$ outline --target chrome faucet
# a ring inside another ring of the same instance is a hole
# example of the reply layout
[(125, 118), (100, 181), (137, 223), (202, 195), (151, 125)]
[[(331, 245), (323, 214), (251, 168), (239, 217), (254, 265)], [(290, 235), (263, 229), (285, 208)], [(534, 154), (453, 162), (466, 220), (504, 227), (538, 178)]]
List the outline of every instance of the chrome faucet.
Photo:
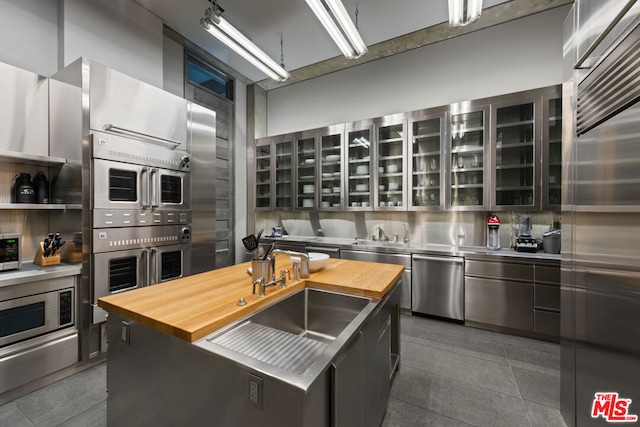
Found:
[(377, 226), (374, 230), (374, 234), (372, 236), (372, 240), (376, 240), (383, 241), (381, 240), (388, 241), (389, 241), (389, 237), (386, 235), (381, 226)]
[(408, 243), (409, 241), (409, 231), (407, 225), (403, 223), (404, 237), (403, 241), (405, 242), (403, 243)]
[(259, 290), (258, 297), (262, 297), (267, 296), (265, 292), (267, 287), (275, 286), (279, 284), (279, 288), (286, 288), (287, 276), (288, 274), (290, 280), (290, 274), (289, 270), (282, 269), (280, 273), (281, 273), (280, 277), (269, 282), (265, 283), (264, 279), (260, 278), (253, 283), (253, 288), (252, 293), (255, 294), (256, 292), (256, 285), (259, 285)]
[(300, 270), (300, 278), (308, 278), (310, 270), (309, 269), (309, 255), (305, 253), (298, 252), (280, 249), (276, 249), (271, 252), (272, 262), (273, 280), (275, 280), (275, 259), (276, 255), (281, 254), (287, 255), (295, 257), (299, 257), (301, 261)]

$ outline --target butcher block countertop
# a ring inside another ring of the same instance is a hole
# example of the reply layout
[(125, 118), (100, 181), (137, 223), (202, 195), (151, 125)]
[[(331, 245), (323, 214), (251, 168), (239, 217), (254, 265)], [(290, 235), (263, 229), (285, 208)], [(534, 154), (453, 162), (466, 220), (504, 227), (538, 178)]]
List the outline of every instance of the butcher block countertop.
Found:
[[(202, 273), (160, 284), (100, 298), (97, 303), (101, 308), (186, 341), (193, 342), (215, 331), (228, 324), (305, 287), (345, 293), (373, 298), (382, 298), (402, 275), (405, 266), (336, 259), (329, 259), (328, 264), (319, 272), (311, 273), (309, 278), (296, 282), (288, 281), (285, 290), (275, 286), (267, 288), (265, 297), (260, 298), (252, 294), (252, 280), (246, 269), (252, 266), (250, 262)], [(289, 257), (276, 257), (276, 278), (282, 269), (294, 270)], [(244, 298), (247, 304), (241, 307), (236, 304), (240, 298)]]

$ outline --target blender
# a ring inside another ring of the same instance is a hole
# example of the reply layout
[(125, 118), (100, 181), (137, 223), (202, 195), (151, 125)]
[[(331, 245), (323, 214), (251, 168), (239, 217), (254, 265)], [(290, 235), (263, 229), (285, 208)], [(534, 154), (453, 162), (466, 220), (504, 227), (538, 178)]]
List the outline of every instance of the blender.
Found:
[(515, 250), (521, 252), (537, 252), (538, 246), (536, 239), (532, 238), (531, 233), (531, 215), (518, 215), (518, 229), (517, 227), (518, 235), (516, 241)]
[(499, 232), (500, 222), (499, 217), (495, 215), (491, 215), (487, 220), (487, 249), (492, 250), (500, 250), (500, 243)]

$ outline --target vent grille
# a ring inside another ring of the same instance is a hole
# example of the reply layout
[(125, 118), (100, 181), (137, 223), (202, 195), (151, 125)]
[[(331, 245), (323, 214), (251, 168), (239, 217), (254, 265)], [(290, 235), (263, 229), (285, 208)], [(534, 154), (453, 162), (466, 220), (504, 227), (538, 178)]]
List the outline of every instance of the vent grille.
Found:
[(577, 112), (577, 131), (578, 135), (586, 132), (637, 102), (640, 98), (640, 27), (637, 27), (616, 47), (578, 87)]

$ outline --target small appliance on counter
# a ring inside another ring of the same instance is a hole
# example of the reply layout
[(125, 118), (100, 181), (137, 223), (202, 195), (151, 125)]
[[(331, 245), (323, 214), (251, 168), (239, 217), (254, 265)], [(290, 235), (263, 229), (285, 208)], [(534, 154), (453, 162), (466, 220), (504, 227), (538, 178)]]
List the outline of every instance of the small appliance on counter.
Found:
[(272, 228), (272, 233), (271, 237), (282, 237), (282, 227), (280, 226), (276, 226)]
[(0, 235), (0, 271), (15, 269), (20, 269), (21, 265), (20, 247), (21, 235), (17, 233), (5, 233)]
[(39, 171), (34, 178), (34, 186), (36, 193), (36, 202), (40, 204), (49, 204), (49, 181), (43, 171)]
[(519, 225), (518, 226), (518, 235), (515, 246), (515, 250), (519, 252), (530, 252), (535, 253), (538, 249), (538, 243), (536, 239), (532, 238), (531, 233), (531, 216), (527, 215), (519, 215), (518, 218)]
[(557, 229), (553, 229), (543, 233), (543, 251), (546, 253), (559, 254), (561, 249), (561, 230)]
[(487, 220), (487, 249), (492, 250), (500, 250), (500, 236), (499, 232), (500, 224), (500, 218), (496, 215), (491, 215)]

